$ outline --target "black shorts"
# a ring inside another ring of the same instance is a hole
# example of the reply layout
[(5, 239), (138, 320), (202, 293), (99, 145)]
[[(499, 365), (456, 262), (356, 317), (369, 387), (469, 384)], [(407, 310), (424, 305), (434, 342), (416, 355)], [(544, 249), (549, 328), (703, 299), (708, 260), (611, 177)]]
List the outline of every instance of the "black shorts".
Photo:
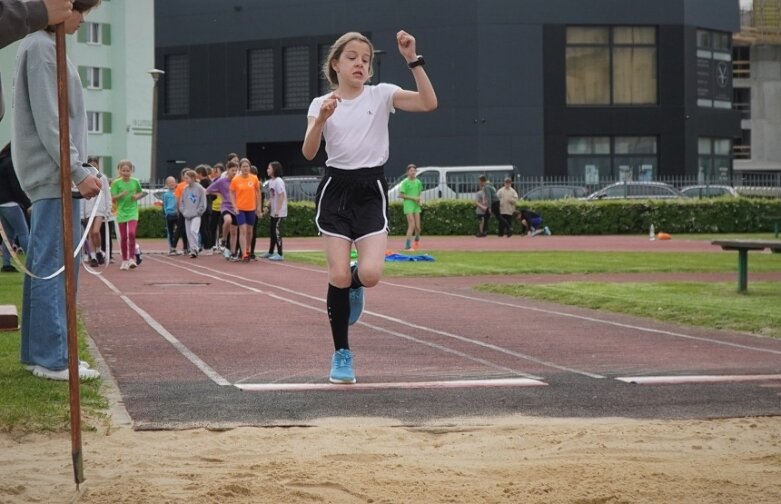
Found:
[(228, 211), (223, 211), (221, 214), (223, 218), (224, 221), (224, 215), (229, 215), (231, 218), (231, 224), (234, 225), (238, 225), (237, 216), (234, 214)]
[(383, 166), (353, 170), (345, 170), (328, 167), (318, 187), (316, 195), (316, 210), (315, 223), (320, 233), (324, 235), (337, 237), (352, 241), (356, 241), (366, 237), (388, 232), (388, 218), (387, 183), (385, 179)]

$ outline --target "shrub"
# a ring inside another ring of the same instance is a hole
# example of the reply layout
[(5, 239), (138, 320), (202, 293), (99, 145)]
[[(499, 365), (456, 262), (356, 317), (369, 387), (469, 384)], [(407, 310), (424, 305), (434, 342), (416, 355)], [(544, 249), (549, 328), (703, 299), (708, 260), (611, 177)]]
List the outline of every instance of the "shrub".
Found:
[[(768, 216), (781, 216), (781, 200), (758, 198), (712, 198), (714, 199), (589, 201), (575, 200), (541, 201), (522, 205), (542, 215), (553, 233), (563, 235), (606, 234), (634, 234), (648, 232), (651, 223), (659, 231), (674, 233), (711, 233), (768, 232), (773, 230), (773, 222)], [(477, 231), (477, 221), (473, 202), (464, 200), (438, 200), (422, 205), (422, 227), (425, 235), (470, 235)], [(288, 215), (284, 224), (284, 235), (290, 237), (314, 236), (318, 233), (314, 223), (315, 207), (313, 202), (291, 202), (288, 206)], [(165, 238), (165, 224), (160, 207), (141, 208), (137, 236), (144, 238)], [(389, 226), (392, 235), (404, 235), (407, 225), (400, 201), (389, 204)], [(258, 237), (268, 237), (269, 223), (267, 215), (258, 224)], [(492, 218), (487, 233), (496, 232), (496, 219)], [(520, 229), (519, 224), (514, 222), (515, 230)]]

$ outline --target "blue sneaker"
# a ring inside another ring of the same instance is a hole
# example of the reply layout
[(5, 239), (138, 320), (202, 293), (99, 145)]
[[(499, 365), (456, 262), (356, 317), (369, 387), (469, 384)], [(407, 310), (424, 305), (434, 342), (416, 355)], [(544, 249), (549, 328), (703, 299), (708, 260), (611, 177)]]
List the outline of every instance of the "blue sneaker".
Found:
[(352, 367), (352, 352), (347, 349), (341, 349), (333, 353), (331, 370), (329, 380), (331, 383), (340, 384), (353, 384), (357, 382)]
[(284, 256), (280, 255), (275, 253), (275, 254), (269, 256), (268, 259), (272, 261), (284, 261)]
[[(359, 287), (354, 289), (351, 288), (349, 292), (350, 312), (348, 323), (350, 325), (354, 325), (361, 317), (364, 307), (364, 287)], [(357, 267), (357, 261), (351, 263), (351, 272)]]

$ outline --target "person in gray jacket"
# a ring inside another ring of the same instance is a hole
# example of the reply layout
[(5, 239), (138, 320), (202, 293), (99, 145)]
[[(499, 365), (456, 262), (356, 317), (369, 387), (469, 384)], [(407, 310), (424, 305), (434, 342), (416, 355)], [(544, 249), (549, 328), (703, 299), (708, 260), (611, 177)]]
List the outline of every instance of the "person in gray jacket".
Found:
[(205, 211), (207, 206), (206, 191), (198, 181), (196, 170), (187, 170), (184, 175), (184, 179), (186, 184), (179, 202), (179, 210), (185, 221), (185, 228), (190, 249), (190, 258), (197, 258), (199, 251), (201, 242), (200, 237), (200, 229), (201, 217)]
[[(47, 29), (31, 33), (20, 44), (16, 62), (12, 124), (12, 155), (14, 167), (21, 186), (32, 202), (30, 238), (25, 267), (37, 277), (24, 276), (21, 327), (21, 360), (35, 376), (56, 380), (68, 380), (67, 318), (64, 275), (57, 275), (50, 279), (39, 278), (54, 274), (63, 264), (62, 194), (60, 180), (60, 150), (58, 112), (56, 49), (54, 28), (51, 24)], [(102, 187), (97, 170), (87, 163), (87, 120), (80, 78), (75, 66), (67, 60), (68, 109), (70, 128), (70, 166), (63, 168), (69, 171), (71, 181), (82, 197), (91, 198), (98, 195)], [(71, 15), (64, 21), (65, 33), (72, 34), (77, 31), (85, 13), (97, 6), (100, 0), (75, 0)], [(79, 206), (75, 203), (72, 215), (73, 242), (78, 243), (81, 233)], [(100, 374), (84, 365), (79, 365), (80, 379), (95, 379)]]
[[(71, 15), (73, 4), (72, 0), (0, 0), (0, 49), (1, 49), (33, 32), (43, 29), (48, 25), (55, 25), (61, 23)], [(0, 121), (4, 115), (4, 109), (2, 89), (2, 79), (0, 74)]]

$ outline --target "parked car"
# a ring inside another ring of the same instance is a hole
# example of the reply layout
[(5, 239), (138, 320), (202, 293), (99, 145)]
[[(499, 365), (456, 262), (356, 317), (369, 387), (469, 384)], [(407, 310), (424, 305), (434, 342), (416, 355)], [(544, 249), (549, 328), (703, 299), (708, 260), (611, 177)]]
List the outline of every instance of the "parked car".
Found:
[(672, 186), (661, 182), (639, 181), (627, 181), (611, 184), (593, 193), (585, 199), (590, 200), (615, 199), (665, 199), (684, 198), (683, 194)]
[[(417, 178), (423, 183), (423, 190), (421, 194), (421, 201), (429, 201), (439, 199), (473, 199), (479, 187), (479, 179), (480, 175), (486, 175), (493, 185), (497, 188), (501, 187), (506, 176), (514, 179), (516, 172), (514, 165), (493, 165), (489, 166), (471, 166), (417, 167)], [(407, 175), (403, 175), (393, 183), (387, 194), (389, 201), (400, 200), (400, 185)]]
[(140, 199), (138, 201), (139, 208), (143, 208), (153, 206), (162, 207), (163, 194), (169, 189), (165, 188), (161, 188), (159, 189), (144, 189), (145, 195)]
[(695, 198), (717, 197), (724, 196), (730, 196), (737, 197), (738, 195), (737, 191), (732, 186), (722, 185), (694, 185), (681, 188), (680, 190), (685, 196)]
[(587, 187), (572, 185), (543, 185), (532, 189), (523, 195), (520, 199), (532, 201), (539, 200), (577, 199), (583, 199), (589, 195), (589, 191)]
[[(315, 201), (316, 193), (321, 177), (317, 176), (285, 176), (283, 179), (285, 183), (285, 191), (289, 202), (304, 201)], [(268, 198), (268, 179), (263, 184), (264, 198)]]

